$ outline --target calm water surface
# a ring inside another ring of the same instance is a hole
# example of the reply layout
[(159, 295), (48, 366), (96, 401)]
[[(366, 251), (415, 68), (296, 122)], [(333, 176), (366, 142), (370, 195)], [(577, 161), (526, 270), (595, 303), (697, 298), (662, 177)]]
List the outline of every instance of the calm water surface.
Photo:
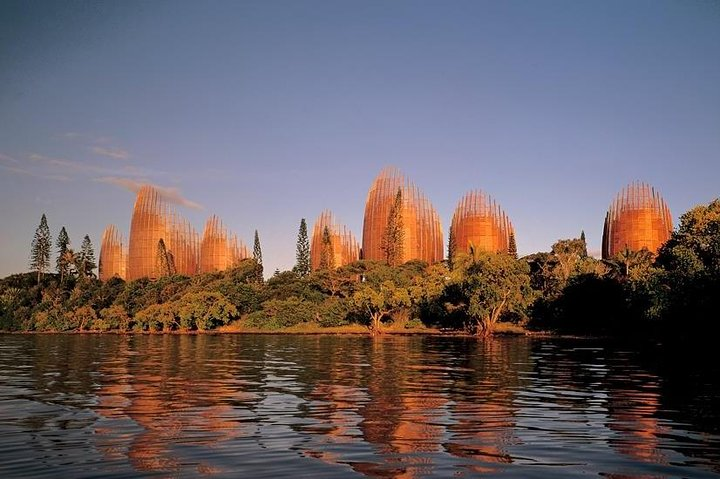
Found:
[(555, 477), (600, 476), (611, 478), (720, 477), (720, 378), (715, 357), (710, 363), (700, 351), (681, 352), (653, 344), (641, 351), (601, 341), (512, 338), (481, 342), (464, 338), (415, 337), (303, 336), (200, 335), (194, 336), (34, 335), (0, 335), (0, 477), (299, 477), (476, 477)]

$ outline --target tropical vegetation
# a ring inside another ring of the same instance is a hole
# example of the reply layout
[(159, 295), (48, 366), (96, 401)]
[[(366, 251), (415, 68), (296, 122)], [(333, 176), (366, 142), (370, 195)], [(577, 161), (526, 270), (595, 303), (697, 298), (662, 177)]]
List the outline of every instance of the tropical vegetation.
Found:
[[(452, 261), (430, 264), (415, 260), (396, 265), (399, 236), (394, 227), (385, 241), (387, 261), (359, 261), (335, 268), (328, 257), (317, 271), (307, 272), (307, 227), (301, 222), (296, 267), (262, 280), (260, 240), (256, 233), (254, 258), (243, 260), (232, 269), (189, 277), (175, 274), (170, 253), (160, 246), (163, 275), (152, 281), (146, 278), (128, 282), (115, 278), (102, 282), (94, 277), (95, 260), (92, 245), (86, 235), (78, 254), (73, 252), (64, 227), (57, 242), (56, 274), (48, 272), (50, 261), (50, 240), (44, 215), (31, 246), (31, 273), (15, 274), (0, 280), (0, 329), (12, 331), (77, 331), (154, 332), (226, 330), (239, 331), (313, 330), (322, 331), (364, 330), (378, 335), (386, 331), (433, 331), (474, 334), (487, 338), (501, 325), (514, 325), (515, 330), (602, 335), (669, 335), (675, 337), (706, 329), (720, 306), (720, 199), (685, 212), (672, 236), (655, 255), (646, 250), (625, 250), (609, 261), (589, 257), (583, 233), (577, 238), (559, 240), (547, 251), (516, 258), (516, 253), (488, 253), (471, 246), (467, 254), (450, 247)], [(393, 225), (402, 220), (393, 216)]]

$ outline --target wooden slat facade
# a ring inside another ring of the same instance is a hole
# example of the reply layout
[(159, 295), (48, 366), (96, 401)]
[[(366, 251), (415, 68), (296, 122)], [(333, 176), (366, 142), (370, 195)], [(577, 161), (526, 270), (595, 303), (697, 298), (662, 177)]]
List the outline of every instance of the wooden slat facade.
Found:
[(400, 171), (393, 167), (386, 167), (381, 171), (372, 184), (367, 197), (364, 217), (362, 247), (362, 259), (384, 260), (385, 256), (382, 250), (382, 238), (386, 230), (389, 214), (399, 188), (402, 192), (402, 219), (404, 230), (404, 236), (401, 262), (417, 259), (432, 263), (443, 260), (443, 234), (439, 217), (429, 201), (412, 182), (408, 181)]
[(510, 235), (514, 233), (513, 227), (508, 217), (495, 200), (482, 191), (469, 191), (460, 201), (457, 206), (452, 219), (451, 230), (456, 243), (457, 253), (468, 253), (471, 244), (482, 251), (507, 253), (509, 248)]
[(602, 259), (609, 259), (626, 249), (638, 251), (646, 247), (651, 253), (656, 253), (659, 247), (669, 239), (673, 227), (671, 213), (666, 203), (655, 189), (646, 183), (634, 182), (623, 189), (611, 204), (606, 216), (603, 233), (602, 250)]

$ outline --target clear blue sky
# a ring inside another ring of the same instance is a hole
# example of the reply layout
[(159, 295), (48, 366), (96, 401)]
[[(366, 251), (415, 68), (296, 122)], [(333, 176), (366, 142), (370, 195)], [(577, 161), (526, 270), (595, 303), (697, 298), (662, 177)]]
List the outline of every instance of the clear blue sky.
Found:
[(2, 1), (0, 12), (0, 276), (27, 270), (29, 246), (42, 212), (47, 214), (53, 238), (65, 224), (76, 248), (87, 232), (97, 248), (104, 225), (114, 222), (127, 237), (134, 195), (126, 186), (142, 181), (174, 189), (180, 211), (201, 231), (206, 217), (215, 212), (251, 246), (253, 230), (259, 229), (267, 271), (292, 267), (299, 219), (306, 216), (310, 227), (321, 210), (328, 207), (360, 237), (364, 203), (371, 181), (385, 164), (397, 165), (425, 192), (440, 214), (445, 233), (457, 201), (469, 189), (482, 188), (499, 201), (515, 225), (520, 254), (547, 250), (556, 239), (577, 236), (584, 228), (591, 249), (599, 252), (604, 214), (617, 191), (633, 180), (645, 180), (659, 189), (676, 217), (691, 207), (720, 196), (720, 2), (714, 1), (388, 1), (112, 1)]

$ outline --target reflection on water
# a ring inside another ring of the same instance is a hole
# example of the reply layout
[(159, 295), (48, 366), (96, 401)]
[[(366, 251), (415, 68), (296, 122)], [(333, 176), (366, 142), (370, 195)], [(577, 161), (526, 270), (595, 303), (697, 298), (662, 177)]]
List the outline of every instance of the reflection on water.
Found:
[(718, 368), (697, 357), (656, 348), (638, 353), (603, 341), (512, 338), (482, 342), (467, 338), (324, 336), (233, 336), (4, 335), (0, 337), (0, 477), (71, 477), (204, 476), (227, 477), (367, 476), (376, 477), (567, 477), (597, 475), (613, 478), (720, 477), (720, 389)]

